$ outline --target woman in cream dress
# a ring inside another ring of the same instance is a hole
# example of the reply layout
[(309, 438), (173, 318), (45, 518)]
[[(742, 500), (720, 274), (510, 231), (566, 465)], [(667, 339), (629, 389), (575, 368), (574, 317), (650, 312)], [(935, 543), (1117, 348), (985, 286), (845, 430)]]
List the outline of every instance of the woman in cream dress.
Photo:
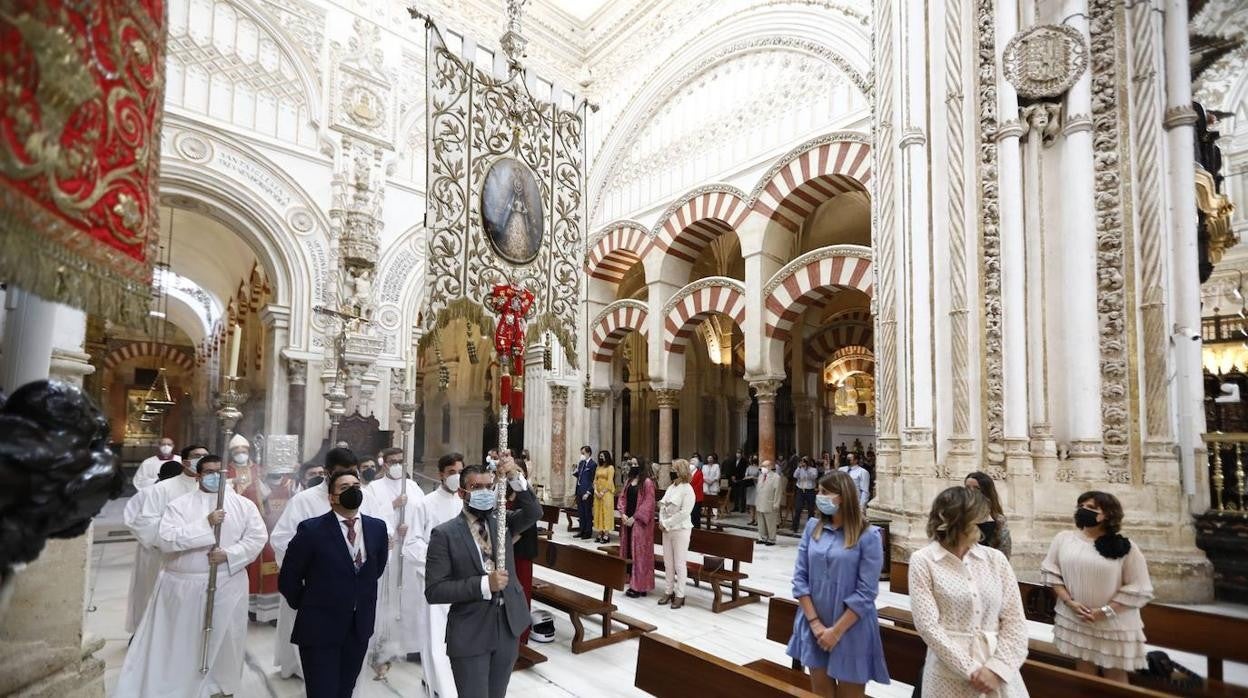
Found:
[(987, 516), (989, 504), (978, 492), (959, 486), (947, 489), (934, 499), (926, 530), (932, 542), (915, 552), (910, 559), (909, 583), (914, 624), (928, 647), (922, 678), (922, 690), (925, 698), (1016, 698), (1029, 696), (1019, 671), (1028, 654), (1028, 637), (1017, 580), (1010, 564), (1000, 551), (978, 544), (981, 533), (976, 524)]
[(1097, 674), (1114, 681), (1127, 683), (1127, 671), (1147, 667), (1144, 631), (1139, 610), (1152, 599), (1153, 591), (1145, 559), (1139, 548), (1118, 533), (1123, 517), (1123, 510), (1117, 498), (1106, 492), (1092, 491), (1080, 495), (1075, 515), (1076, 530), (1061, 531), (1055, 538), (1041, 567), (1045, 583), (1052, 587), (1059, 601), (1054, 626), (1054, 643), (1061, 652), (1076, 659), (1076, 669), (1085, 673)]

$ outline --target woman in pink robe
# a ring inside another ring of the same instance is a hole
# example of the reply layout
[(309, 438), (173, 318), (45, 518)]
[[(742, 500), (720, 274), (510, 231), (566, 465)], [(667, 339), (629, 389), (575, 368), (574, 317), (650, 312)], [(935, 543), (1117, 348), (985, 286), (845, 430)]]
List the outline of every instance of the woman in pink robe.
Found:
[(655, 486), (648, 468), (642, 468), (634, 458), (629, 464), (628, 481), (617, 496), (617, 509), (622, 515), (620, 555), (632, 561), (630, 583), (626, 595), (633, 598), (645, 596), (655, 587), (654, 562)]

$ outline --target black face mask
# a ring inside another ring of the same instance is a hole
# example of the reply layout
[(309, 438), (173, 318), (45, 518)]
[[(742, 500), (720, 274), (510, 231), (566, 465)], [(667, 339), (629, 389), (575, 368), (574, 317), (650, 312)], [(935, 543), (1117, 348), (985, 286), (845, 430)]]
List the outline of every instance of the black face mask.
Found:
[(1076, 511), (1074, 517), (1075, 525), (1081, 529), (1094, 527), (1098, 525), (1098, 513), (1082, 507), (1079, 507)]
[(631, 466), (629, 472), (630, 477), (636, 477), (640, 475), (641, 470), (640, 466)]
[(672, 482), (676, 482), (677, 478), (677, 473), (674, 471), (670, 471), (669, 474), (669, 478)]
[(372, 468), (366, 468), (362, 470), (362, 479), (366, 482), (370, 482), (374, 480), (377, 476), (376, 469)]
[(311, 477), (307, 482), (306, 487), (311, 488), (316, 486), (320, 484), (325, 481), (324, 476), (318, 476)]
[(995, 540), (998, 524), (996, 521), (987, 521), (976, 524), (982, 534), (981, 542), (987, 543), (991, 543)]
[(339, 495), (339, 504), (344, 508), (350, 510), (358, 510), (363, 501), (363, 494), (361, 488), (357, 487), (350, 487)]

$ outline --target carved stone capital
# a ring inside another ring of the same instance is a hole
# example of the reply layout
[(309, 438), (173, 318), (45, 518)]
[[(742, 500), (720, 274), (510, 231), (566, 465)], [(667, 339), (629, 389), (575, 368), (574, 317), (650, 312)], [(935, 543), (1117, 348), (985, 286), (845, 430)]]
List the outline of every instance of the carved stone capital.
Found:
[(584, 398), (584, 403), (587, 408), (596, 409), (601, 407), (611, 394), (611, 390), (599, 389), (591, 389), (585, 391)]
[(660, 408), (666, 408), (671, 409), (677, 407), (679, 403), (682, 391), (679, 389), (663, 388), (653, 390), (657, 403)]
[(306, 385), (308, 364), (306, 360), (285, 358), (284, 359), (288, 383), (294, 385)]
[(901, 436), (901, 449), (931, 449), (933, 446), (932, 429), (924, 427), (908, 427), (902, 429)]
[(1093, 123), (1089, 114), (1074, 114), (1066, 117), (1062, 132), (1064, 135), (1069, 136), (1075, 133), (1092, 131)]
[(569, 387), (565, 385), (552, 384), (550, 387), (550, 394), (553, 406), (566, 408), (568, 401)]
[(904, 150), (908, 147), (914, 145), (922, 145), (926, 144), (927, 140), (925, 133), (920, 127), (914, 126), (909, 126), (904, 129), (898, 143), (899, 149)]
[(1025, 134), (1027, 129), (1022, 120), (1016, 118), (1001, 123), (998, 128), (996, 135), (997, 142), (1010, 138), (1017, 138), (1021, 137)]
[(777, 394), (783, 382), (777, 379), (766, 379), (764, 380), (754, 381), (750, 382), (750, 387), (754, 389), (757, 400), (761, 403), (774, 403)]
[(1177, 105), (1166, 110), (1164, 115), (1163, 126), (1167, 131), (1177, 127), (1194, 125), (1197, 121), (1197, 115), (1194, 109), (1189, 105)]

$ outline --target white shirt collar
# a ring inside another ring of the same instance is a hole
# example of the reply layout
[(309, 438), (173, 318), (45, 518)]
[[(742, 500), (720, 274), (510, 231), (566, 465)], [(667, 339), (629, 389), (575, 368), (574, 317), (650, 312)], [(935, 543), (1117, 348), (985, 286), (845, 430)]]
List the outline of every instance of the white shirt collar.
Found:
[[(931, 543), (935, 548), (934, 560), (941, 561), (947, 557), (953, 560), (959, 559), (954, 554), (938, 542), (934, 541)], [(983, 546), (979, 544), (973, 544), (967, 552), (967, 556), (982, 560), (986, 559), (987, 555)]]

